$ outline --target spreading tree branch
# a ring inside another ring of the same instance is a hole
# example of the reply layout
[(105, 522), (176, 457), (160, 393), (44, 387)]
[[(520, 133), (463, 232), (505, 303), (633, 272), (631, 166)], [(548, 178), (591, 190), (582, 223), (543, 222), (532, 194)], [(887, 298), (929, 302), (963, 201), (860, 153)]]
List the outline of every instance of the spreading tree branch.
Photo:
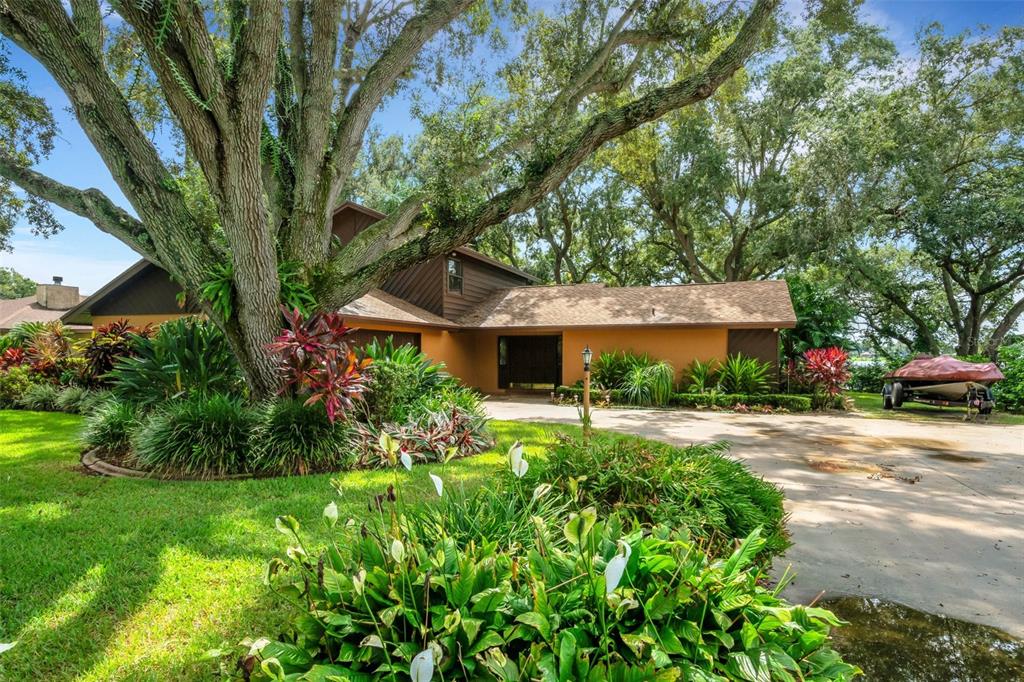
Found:
[(758, 0), (733, 40), (702, 72), (650, 92), (622, 106), (594, 116), (588, 124), (556, 153), (533, 159), (527, 167), (526, 177), (522, 184), (505, 190), (466, 216), (430, 215), (428, 211), (419, 211), (409, 218), (413, 208), (423, 202), (423, 197), (412, 197), (394, 214), (363, 231), (333, 256), (321, 281), (321, 298), (328, 306), (341, 305), (357, 297), (395, 272), (422, 260), (439, 255), (469, 241), (489, 227), (530, 208), (556, 187), (601, 145), (669, 112), (706, 99), (739, 68), (755, 50), (761, 33), (779, 4), (779, 0)]

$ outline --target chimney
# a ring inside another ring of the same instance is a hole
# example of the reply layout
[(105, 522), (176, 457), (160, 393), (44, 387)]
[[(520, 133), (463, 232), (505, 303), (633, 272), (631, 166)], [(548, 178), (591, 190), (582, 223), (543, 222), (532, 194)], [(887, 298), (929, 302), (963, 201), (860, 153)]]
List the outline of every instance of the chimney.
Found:
[(36, 300), (39, 305), (44, 308), (52, 310), (67, 310), (72, 308), (80, 302), (79, 287), (66, 286), (62, 284), (64, 278), (54, 275), (52, 284), (37, 284)]

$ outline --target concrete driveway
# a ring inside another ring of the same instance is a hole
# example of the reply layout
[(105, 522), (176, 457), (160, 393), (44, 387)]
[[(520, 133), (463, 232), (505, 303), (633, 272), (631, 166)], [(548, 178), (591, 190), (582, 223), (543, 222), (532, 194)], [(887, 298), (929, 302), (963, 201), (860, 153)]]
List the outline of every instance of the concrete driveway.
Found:
[[(594, 426), (681, 444), (726, 440), (733, 444), (732, 454), (785, 490), (794, 546), (774, 564), (774, 573), (781, 574), (790, 564), (798, 577), (785, 593), (791, 599), (807, 601), (824, 591), (827, 596), (862, 595), (901, 602), (917, 609), (996, 626), (1024, 638), (1024, 426), (913, 422), (853, 416), (811, 415), (745, 415), (713, 412), (607, 409), (594, 412)], [(486, 402), (491, 415), (498, 419), (578, 423), (576, 408), (551, 405), (542, 401), (497, 399)]]

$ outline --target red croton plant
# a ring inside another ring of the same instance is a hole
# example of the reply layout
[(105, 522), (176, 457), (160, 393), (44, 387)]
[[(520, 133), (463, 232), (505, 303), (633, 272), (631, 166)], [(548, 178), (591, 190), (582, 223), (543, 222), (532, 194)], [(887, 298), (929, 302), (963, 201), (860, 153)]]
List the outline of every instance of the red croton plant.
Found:
[(361, 398), (368, 378), (364, 370), (370, 359), (360, 361), (344, 338), (354, 330), (343, 323), (342, 317), (336, 313), (317, 313), (307, 318), (298, 310), (281, 309), (288, 325), (268, 348), (278, 356), (284, 383), (281, 393), (307, 397), (305, 404), (310, 405), (322, 402), (332, 423), (353, 406), (353, 400)]
[(816, 394), (820, 392), (827, 396), (829, 405), (835, 397), (841, 393), (843, 386), (850, 377), (848, 366), (848, 353), (839, 347), (829, 347), (827, 348), (809, 349), (803, 355), (802, 365), (800, 370), (802, 381), (813, 388)]

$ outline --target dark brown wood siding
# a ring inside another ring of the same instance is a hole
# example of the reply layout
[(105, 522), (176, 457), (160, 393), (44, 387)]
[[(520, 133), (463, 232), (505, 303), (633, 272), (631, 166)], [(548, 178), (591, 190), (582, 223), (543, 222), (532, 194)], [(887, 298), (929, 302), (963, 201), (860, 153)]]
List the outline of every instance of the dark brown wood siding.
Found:
[(381, 288), (385, 291), (437, 315), (443, 315), (444, 281), (443, 276), (444, 258), (436, 258), (413, 266), (392, 276)]
[[(497, 290), (520, 286), (529, 283), (525, 278), (458, 253), (457, 257), (463, 264), (463, 289), (461, 293), (448, 291), (446, 277), (441, 281), (444, 293), (443, 316), (453, 320), (459, 318)], [(441, 259), (442, 268), (446, 265), (446, 259)]]
[(779, 337), (778, 332), (771, 329), (729, 329), (728, 334), (728, 355), (740, 354), (773, 364), (777, 371), (779, 356)]
[(197, 311), (194, 306), (188, 305), (183, 309), (177, 304), (177, 298), (182, 289), (164, 270), (154, 265), (150, 264), (135, 276), (116, 288), (89, 311), (94, 316), (102, 316), (164, 314), (171, 314)]
[(337, 211), (332, 218), (332, 233), (337, 236), (342, 245), (347, 244), (358, 233), (370, 225), (378, 221), (378, 219), (363, 212), (351, 209)]

